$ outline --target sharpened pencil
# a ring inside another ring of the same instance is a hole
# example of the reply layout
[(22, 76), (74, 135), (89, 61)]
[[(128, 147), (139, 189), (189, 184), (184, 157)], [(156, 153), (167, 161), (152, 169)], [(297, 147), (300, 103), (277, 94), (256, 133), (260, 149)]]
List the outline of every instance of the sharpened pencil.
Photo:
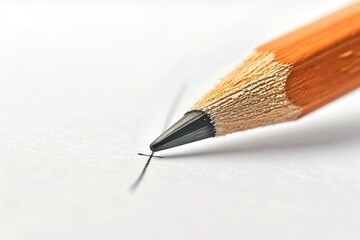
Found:
[(150, 146), (151, 151), (158, 151), (216, 136), (221, 136), (244, 130), (298, 119), (336, 99), (360, 86), (360, 3), (357, 2), (349, 6), (299, 29), (260, 46), (244, 63), (231, 72), (195, 103), (187, 113), (177, 122), (157, 138)]

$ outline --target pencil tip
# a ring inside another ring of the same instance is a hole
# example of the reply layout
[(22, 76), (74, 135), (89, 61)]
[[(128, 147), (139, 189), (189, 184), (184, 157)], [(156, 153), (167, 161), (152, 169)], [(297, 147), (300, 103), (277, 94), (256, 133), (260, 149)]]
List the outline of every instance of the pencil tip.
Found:
[(209, 114), (202, 111), (195, 110), (186, 113), (183, 117), (151, 143), (150, 148), (153, 152), (175, 147), (215, 136), (215, 128), (213, 123), (210, 118)]

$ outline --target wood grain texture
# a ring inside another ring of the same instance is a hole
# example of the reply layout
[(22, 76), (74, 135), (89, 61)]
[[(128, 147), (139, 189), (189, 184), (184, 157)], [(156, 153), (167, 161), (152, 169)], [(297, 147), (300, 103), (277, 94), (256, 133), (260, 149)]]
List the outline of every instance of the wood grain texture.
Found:
[(296, 119), (319, 108), (333, 100), (360, 86), (360, 1), (339, 11), (259, 47), (255, 53), (241, 65), (230, 73), (219, 83), (196, 103), (191, 110), (199, 110), (207, 112), (213, 120), (217, 136), (224, 135), (234, 132)]
[(303, 108), (302, 116), (345, 94), (350, 91), (360, 86), (360, 2), (357, 2), (341, 10), (286, 35), (272, 41), (259, 47), (257, 51), (264, 52), (271, 52), (275, 54), (276, 60), (283, 63), (292, 65), (292, 70), (286, 82), (286, 90), (288, 98), (292, 103)]
[(211, 90), (195, 103), (191, 110), (200, 110), (209, 114), (213, 120), (216, 131), (216, 136), (220, 136), (239, 131), (292, 120), (296, 119), (302, 112), (302, 108), (294, 105), (288, 100), (285, 88), (285, 84), (291, 70), (291, 66), (276, 61), (273, 53), (256, 53), (251, 56), (242, 64), (224, 78)]

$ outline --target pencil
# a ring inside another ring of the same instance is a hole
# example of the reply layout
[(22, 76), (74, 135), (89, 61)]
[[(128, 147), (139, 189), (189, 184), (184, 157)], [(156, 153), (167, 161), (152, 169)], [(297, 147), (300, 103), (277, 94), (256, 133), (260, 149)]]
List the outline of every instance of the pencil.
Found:
[(298, 119), (336, 99), (360, 86), (360, 2), (356, 2), (334, 13), (258, 47), (254, 53), (241, 65), (231, 72), (218, 83), (192, 106), (190, 110), (177, 122), (157, 138), (150, 146), (151, 151), (158, 151), (182, 145), (212, 137), (222, 136), (240, 131)]

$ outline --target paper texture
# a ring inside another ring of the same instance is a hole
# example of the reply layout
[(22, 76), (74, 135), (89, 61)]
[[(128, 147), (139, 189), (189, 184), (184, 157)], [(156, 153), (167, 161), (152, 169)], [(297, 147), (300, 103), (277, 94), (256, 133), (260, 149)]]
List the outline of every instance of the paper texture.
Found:
[(184, 90), (183, 95), (171, 117), (171, 122), (175, 121), (204, 93), (229, 71), (247, 57), (257, 45), (342, 5), (345, 1), (323, 1), (294, 2), (282, 1), (229, 2), (217, 1), (190, 1), (169, 3), (165, 1), (141, 2), (94, 1), (86, 3), (80, 1), (38, 2), (31, 4), (19, 1), (0, 3), (0, 239), (68, 239), (208, 239), (359, 239), (360, 205), (360, 91), (355, 92), (297, 122), (260, 129), (209, 140), (158, 153), (166, 158), (153, 160), (143, 181), (135, 193), (130, 193), (129, 188), (138, 176), (148, 158), (136, 154), (149, 153), (148, 144), (163, 131), (172, 103), (180, 88)]

